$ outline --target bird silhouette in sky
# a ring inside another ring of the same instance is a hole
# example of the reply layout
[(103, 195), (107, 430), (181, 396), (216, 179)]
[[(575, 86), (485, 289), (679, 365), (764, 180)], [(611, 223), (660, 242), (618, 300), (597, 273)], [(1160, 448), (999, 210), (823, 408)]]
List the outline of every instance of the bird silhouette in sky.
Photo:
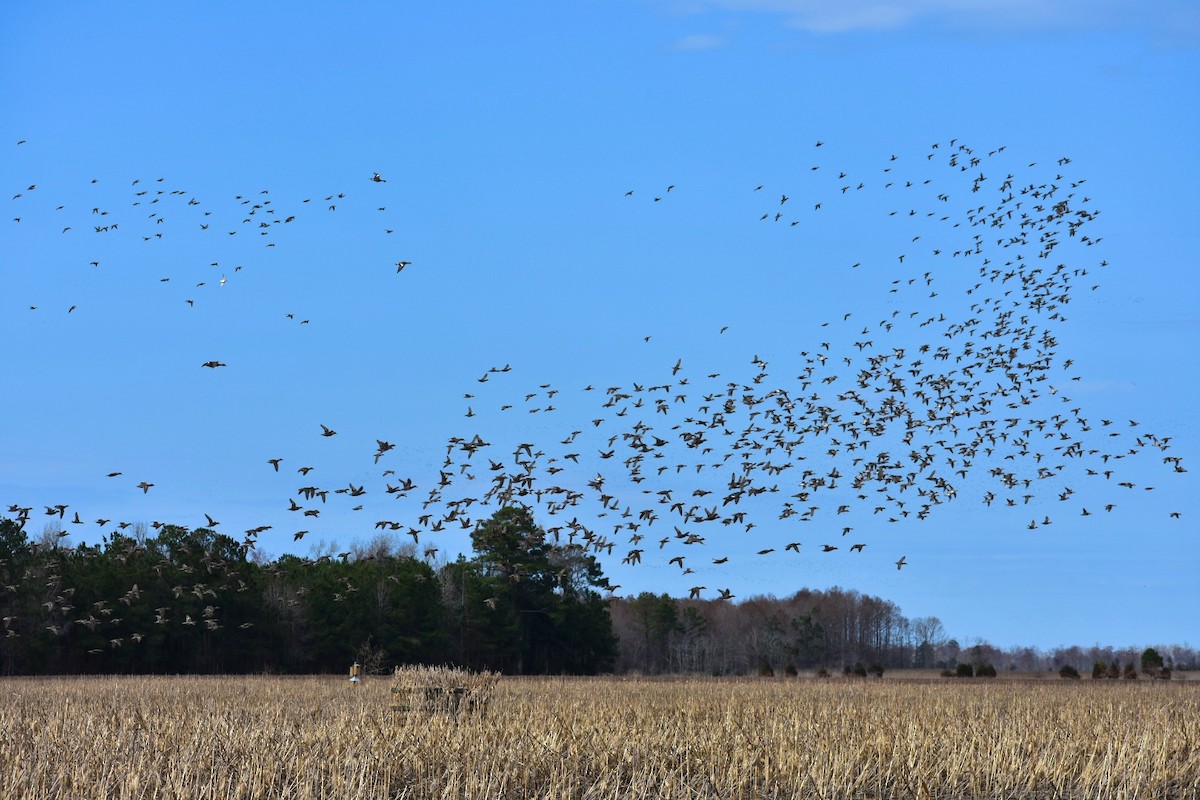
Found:
[[(579, 383), (545, 382), (546, 365), (463, 368), (462, 382), (434, 399), (449, 405), (466, 386), (471, 403), (444, 434), (445, 447), (424, 467), (405, 439), (382, 475), (377, 465), (397, 445), (378, 437), (373, 451), (354, 443), (351, 429), (321, 452), (350, 448), (362, 465), (329, 462), (274, 445), (247, 462), (281, 467), (272, 450), (313, 464), (296, 470), (313, 484), (274, 501), (277, 511), (301, 512), (316, 536), (334, 514), (404, 501), (376, 525), (427, 542), (451, 531), (472, 531), (497, 508), (518, 504), (539, 511), (549, 535), (634, 569), (668, 566), (697, 574), (688, 597), (699, 600), (709, 571), (733, 570), (744, 555), (903, 569), (909, 563), (872, 538), (924, 522), (949, 505), (970, 498), (990, 514), (1017, 513), (1030, 530), (1095, 522), (1082, 501), (1084, 485), (1109, 513), (1125, 491), (1152, 498), (1142, 481), (1120, 480), (1129, 461), (1140, 455), (1165, 456), (1165, 473), (1187, 472), (1180, 458), (1167, 454), (1171, 441), (1136, 420), (1099, 419), (1068, 395), (1078, 370), (1061, 345), (1068, 304), (1093, 287), (1096, 210), (1076, 180), (998, 168), (1005, 157), (946, 142), (913, 160), (893, 156), (879, 165), (878, 179), (855, 175), (820, 139), (795, 185), (735, 192), (749, 207), (737, 212), (761, 235), (795, 236), (860, 195), (903, 234), (889, 253), (844, 253), (825, 268), (866, 281), (878, 269), (876, 290), (889, 301), (889, 311), (865, 319), (860, 309), (830, 308), (818, 341), (803, 334), (772, 349), (799, 353), (788, 365), (762, 350), (733, 370), (697, 367), (705, 348), (732, 346), (746, 326), (719, 325), (697, 306), (696, 344), (684, 353), (665, 349), (674, 332), (626, 332), (639, 351), (655, 357), (656, 368), (603, 380), (585, 357), (571, 364)], [(286, 201), (266, 191), (210, 202), (193, 193), (148, 179), (54, 217), (53, 238), (96, 244), (128, 235), (149, 253), (176, 235), (238, 248), (260, 251), (313, 219), (312, 198)], [(217, 250), (163, 279), (162, 270), (141, 275), (164, 308), (177, 309), (186, 285), (191, 322), (237, 302), (256, 280), (293, 289), (286, 274), (243, 259), (246, 280), (226, 281), (231, 260)], [(303, 329), (285, 323), (306, 311), (279, 300), (262, 313), (282, 336), (320, 336), (325, 320)], [(801, 554), (804, 527), (830, 538), (855, 532), (858, 541), (827, 559)], [(12, 202), (29, 226), (43, 211), (33, 207), (49, 186), (21, 181)], [(356, 213), (354, 191), (325, 195), (330, 221)], [(389, 214), (391, 185), (374, 171), (370, 214)], [(668, 184), (654, 214), (680, 209), (694, 191), (680, 178), (681, 195)], [(103, 281), (115, 262), (99, 244), (87, 275)], [(225, 381), (197, 375), (185, 352), (178, 356), (193, 380), (218, 389)], [(95, 306), (79, 295), (85, 313), (54, 324), (86, 326)], [(650, 217), (651, 205), (638, 200), (625, 208)], [(419, 253), (422, 281), (438, 271)], [(400, 292), (417, 284), (406, 280), (387, 284)], [(63, 521), (67, 505), (45, 506)], [(736, 597), (729, 588), (718, 590), (717, 602)], [(1044, 504), (1058, 502), (1065, 512), (1048, 514)], [(154, 622), (168, 625), (167, 607)], [(324, 439), (338, 433), (321, 423)], [(338, 278), (352, 287), (352, 270)], [(205, 512), (208, 528), (221, 524)], [(212, 359), (203, 368), (228, 366)]]

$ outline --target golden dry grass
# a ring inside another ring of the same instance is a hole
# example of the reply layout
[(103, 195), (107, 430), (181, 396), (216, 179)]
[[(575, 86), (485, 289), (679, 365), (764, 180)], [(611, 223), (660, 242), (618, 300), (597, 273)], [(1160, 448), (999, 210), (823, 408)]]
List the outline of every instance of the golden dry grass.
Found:
[(0, 709), (0, 798), (709, 798), (1200, 798), (1200, 694), (1195, 683), (955, 682), (752, 680), (506, 679), (494, 687), (487, 713), (390, 712), (392, 680), (378, 677), (355, 687), (341, 678), (181, 677), (3, 679), (4, 704)]

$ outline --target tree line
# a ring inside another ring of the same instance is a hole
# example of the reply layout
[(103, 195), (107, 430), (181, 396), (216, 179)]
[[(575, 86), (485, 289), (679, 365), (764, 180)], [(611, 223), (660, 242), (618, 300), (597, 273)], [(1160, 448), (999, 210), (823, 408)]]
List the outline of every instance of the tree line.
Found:
[(351, 551), (308, 558), (286, 555), (267, 561), (244, 543), (212, 530), (163, 525), (152, 532), (139, 525), (107, 535), (100, 544), (64, 547), (55, 528), (31, 542), (18, 521), (0, 519), (0, 674), (344, 672), (353, 660), (376, 672), (407, 663), (443, 663), (513, 673), (594, 673), (613, 669), (617, 647), (602, 591), (608, 587), (597, 561), (580, 546), (552, 544), (526, 508), (504, 508), (472, 533), (475, 557), (435, 566), (384, 536)]
[(650, 674), (697, 673), (717, 675), (784, 674), (821, 670), (865, 674), (890, 669), (919, 668), (944, 670), (956, 674), (985, 674), (989, 671), (1058, 671), (1065, 666), (1092, 672), (1099, 663), (1110, 677), (1114, 665), (1143, 662), (1146, 651), (1161, 655), (1160, 668), (1187, 670), (1200, 669), (1200, 651), (1187, 646), (1161, 645), (1145, 650), (1135, 647), (1062, 647), (1046, 650), (1030, 647), (999, 648), (981, 639), (965, 645), (948, 635), (938, 617), (906, 618), (891, 601), (836, 587), (825, 591), (803, 589), (786, 598), (754, 597), (738, 602), (677, 598), (649, 593), (610, 601), (609, 608), (619, 645), (616, 671)]
[[(0, 518), (0, 674), (213, 673), (337, 673), (356, 660), (372, 673), (404, 663), (447, 664), (512, 674), (697, 673), (714, 675), (777, 674), (816, 669), (935, 667), (954, 669), (960, 664), (989, 664), (1001, 669), (1042, 670), (1132, 662), (1140, 656), (1136, 648), (998, 649), (980, 640), (965, 648), (948, 636), (936, 616), (909, 620), (889, 601), (845, 589), (802, 590), (787, 598), (756, 597), (738, 601), (683, 599), (651, 593), (615, 598), (599, 564), (584, 545), (555, 543), (525, 507), (506, 507), (472, 532), (473, 556), (438, 565), (385, 535), (345, 552), (268, 559), (244, 542), (206, 528), (130, 526), (105, 536), (99, 544), (68, 546), (61, 528), (50, 526), (33, 542), (21, 521)], [(1195, 669), (1199, 658), (1191, 648), (1158, 646), (1170, 668)]]

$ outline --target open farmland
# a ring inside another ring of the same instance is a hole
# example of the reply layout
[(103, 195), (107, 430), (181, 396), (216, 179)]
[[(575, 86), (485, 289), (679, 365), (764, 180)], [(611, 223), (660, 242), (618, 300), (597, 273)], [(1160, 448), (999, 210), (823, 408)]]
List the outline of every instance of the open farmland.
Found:
[(35, 798), (472, 797), (691, 798), (695, 797), (1200, 798), (1200, 695), (1197, 682), (869, 681), (793, 679), (759, 680), (503, 679), (495, 687), (487, 710), (458, 714), (392, 711), (391, 680), (377, 677), (355, 687), (338, 678), (165, 677), (126, 678), (6, 679), (0, 718), (0, 798)]

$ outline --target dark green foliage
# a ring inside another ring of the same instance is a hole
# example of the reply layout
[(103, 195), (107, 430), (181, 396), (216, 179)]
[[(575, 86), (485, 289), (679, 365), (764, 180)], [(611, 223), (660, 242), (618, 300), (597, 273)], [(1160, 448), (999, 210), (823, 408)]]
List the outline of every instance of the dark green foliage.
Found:
[(934, 665), (935, 661), (935, 649), (931, 643), (927, 640), (920, 643), (915, 650), (913, 666), (917, 668), (926, 668)]
[(1064, 679), (1077, 680), (1081, 678), (1080, 673), (1072, 665), (1063, 665), (1059, 670), (1060, 677)]
[(1153, 648), (1148, 648), (1143, 651), (1140, 659), (1142, 671), (1149, 674), (1156, 673), (1162, 669), (1164, 664), (1162, 656)]
[(1107, 668), (1103, 661), (1098, 661), (1094, 663), (1092, 670), (1092, 676), (1093, 680), (1101, 679), (1105, 677)]
[(22, 526), (8, 518), (0, 519), (0, 573), (6, 577), (11, 570), (4, 570), (3, 566), (11, 566), (15, 558), (24, 554), (28, 541)]
[(799, 666), (808, 667), (818, 664), (825, 655), (824, 642), (824, 629), (813, 613), (809, 612), (796, 618), (792, 622), (792, 627), (795, 635), (794, 644), (794, 652)]
[(275, 569), (265, 575), (266, 600), (280, 634), (280, 647), (266, 657), (270, 668), (288, 672), (343, 671), (367, 641), (381, 652), (381, 659), (387, 665), (432, 661), (442, 656), (443, 626), (441, 593), (436, 574), (428, 565), (409, 557), (377, 557), (359, 560), (321, 558), (309, 563), (293, 558), (280, 559)]
[(989, 663), (975, 664), (975, 676), (978, 677), (995, 678), (997, 674), (995, 667)]
[(955, 676), (961, 678), (968, 678), (973, 677), (974, 671), (971, 664), (961, 663), (956, 665)]
[(21, 525), (0, 518), (0, 674), (344, 672), (354, 660), (371, 664), (368, 673), (407, 663), (454, 663), (514, 672), (593, 673), (611, 667), (616, 648), (606, 604), (595, 588), (606, 585), (598, 563), (580, 547), (549, 545), (527, 510), (508, 508), (481, 525), (474, 538), (480, 557), (450, 564), (439, 574), (428, 564), (390, 546), (308, 560), (287, 554), (272, 562), (249, 560), (246, 545), (211, 530), (162, 525), (151, 536), (145, 528), (111, 534), (100, 545), (69, 548), (29, 542)]
[(669, 655), (668, 651), (669, 635), (680, 628), (676, 603), (668, 594), (657, 595), (644, 591), (629, 603), (634, 621), (644, 644), (644, 662), (646, 671), (653, 673), (669, 671)]
[(461, 561), (448, 567), (446, 579), (455, 606), (451, 618), (458, 632), (456, 655), (461, 662), (475, 669), (485, 668), (510, 673), (593, 673), (610, 668), (617, 652), (605, 601), (597, 591), (607, 585), (598, 562), (583, 546), (551, 544), (526, 507), (505, 507), (477, 527), (471, 537), (478, 556), (473, 562)]

